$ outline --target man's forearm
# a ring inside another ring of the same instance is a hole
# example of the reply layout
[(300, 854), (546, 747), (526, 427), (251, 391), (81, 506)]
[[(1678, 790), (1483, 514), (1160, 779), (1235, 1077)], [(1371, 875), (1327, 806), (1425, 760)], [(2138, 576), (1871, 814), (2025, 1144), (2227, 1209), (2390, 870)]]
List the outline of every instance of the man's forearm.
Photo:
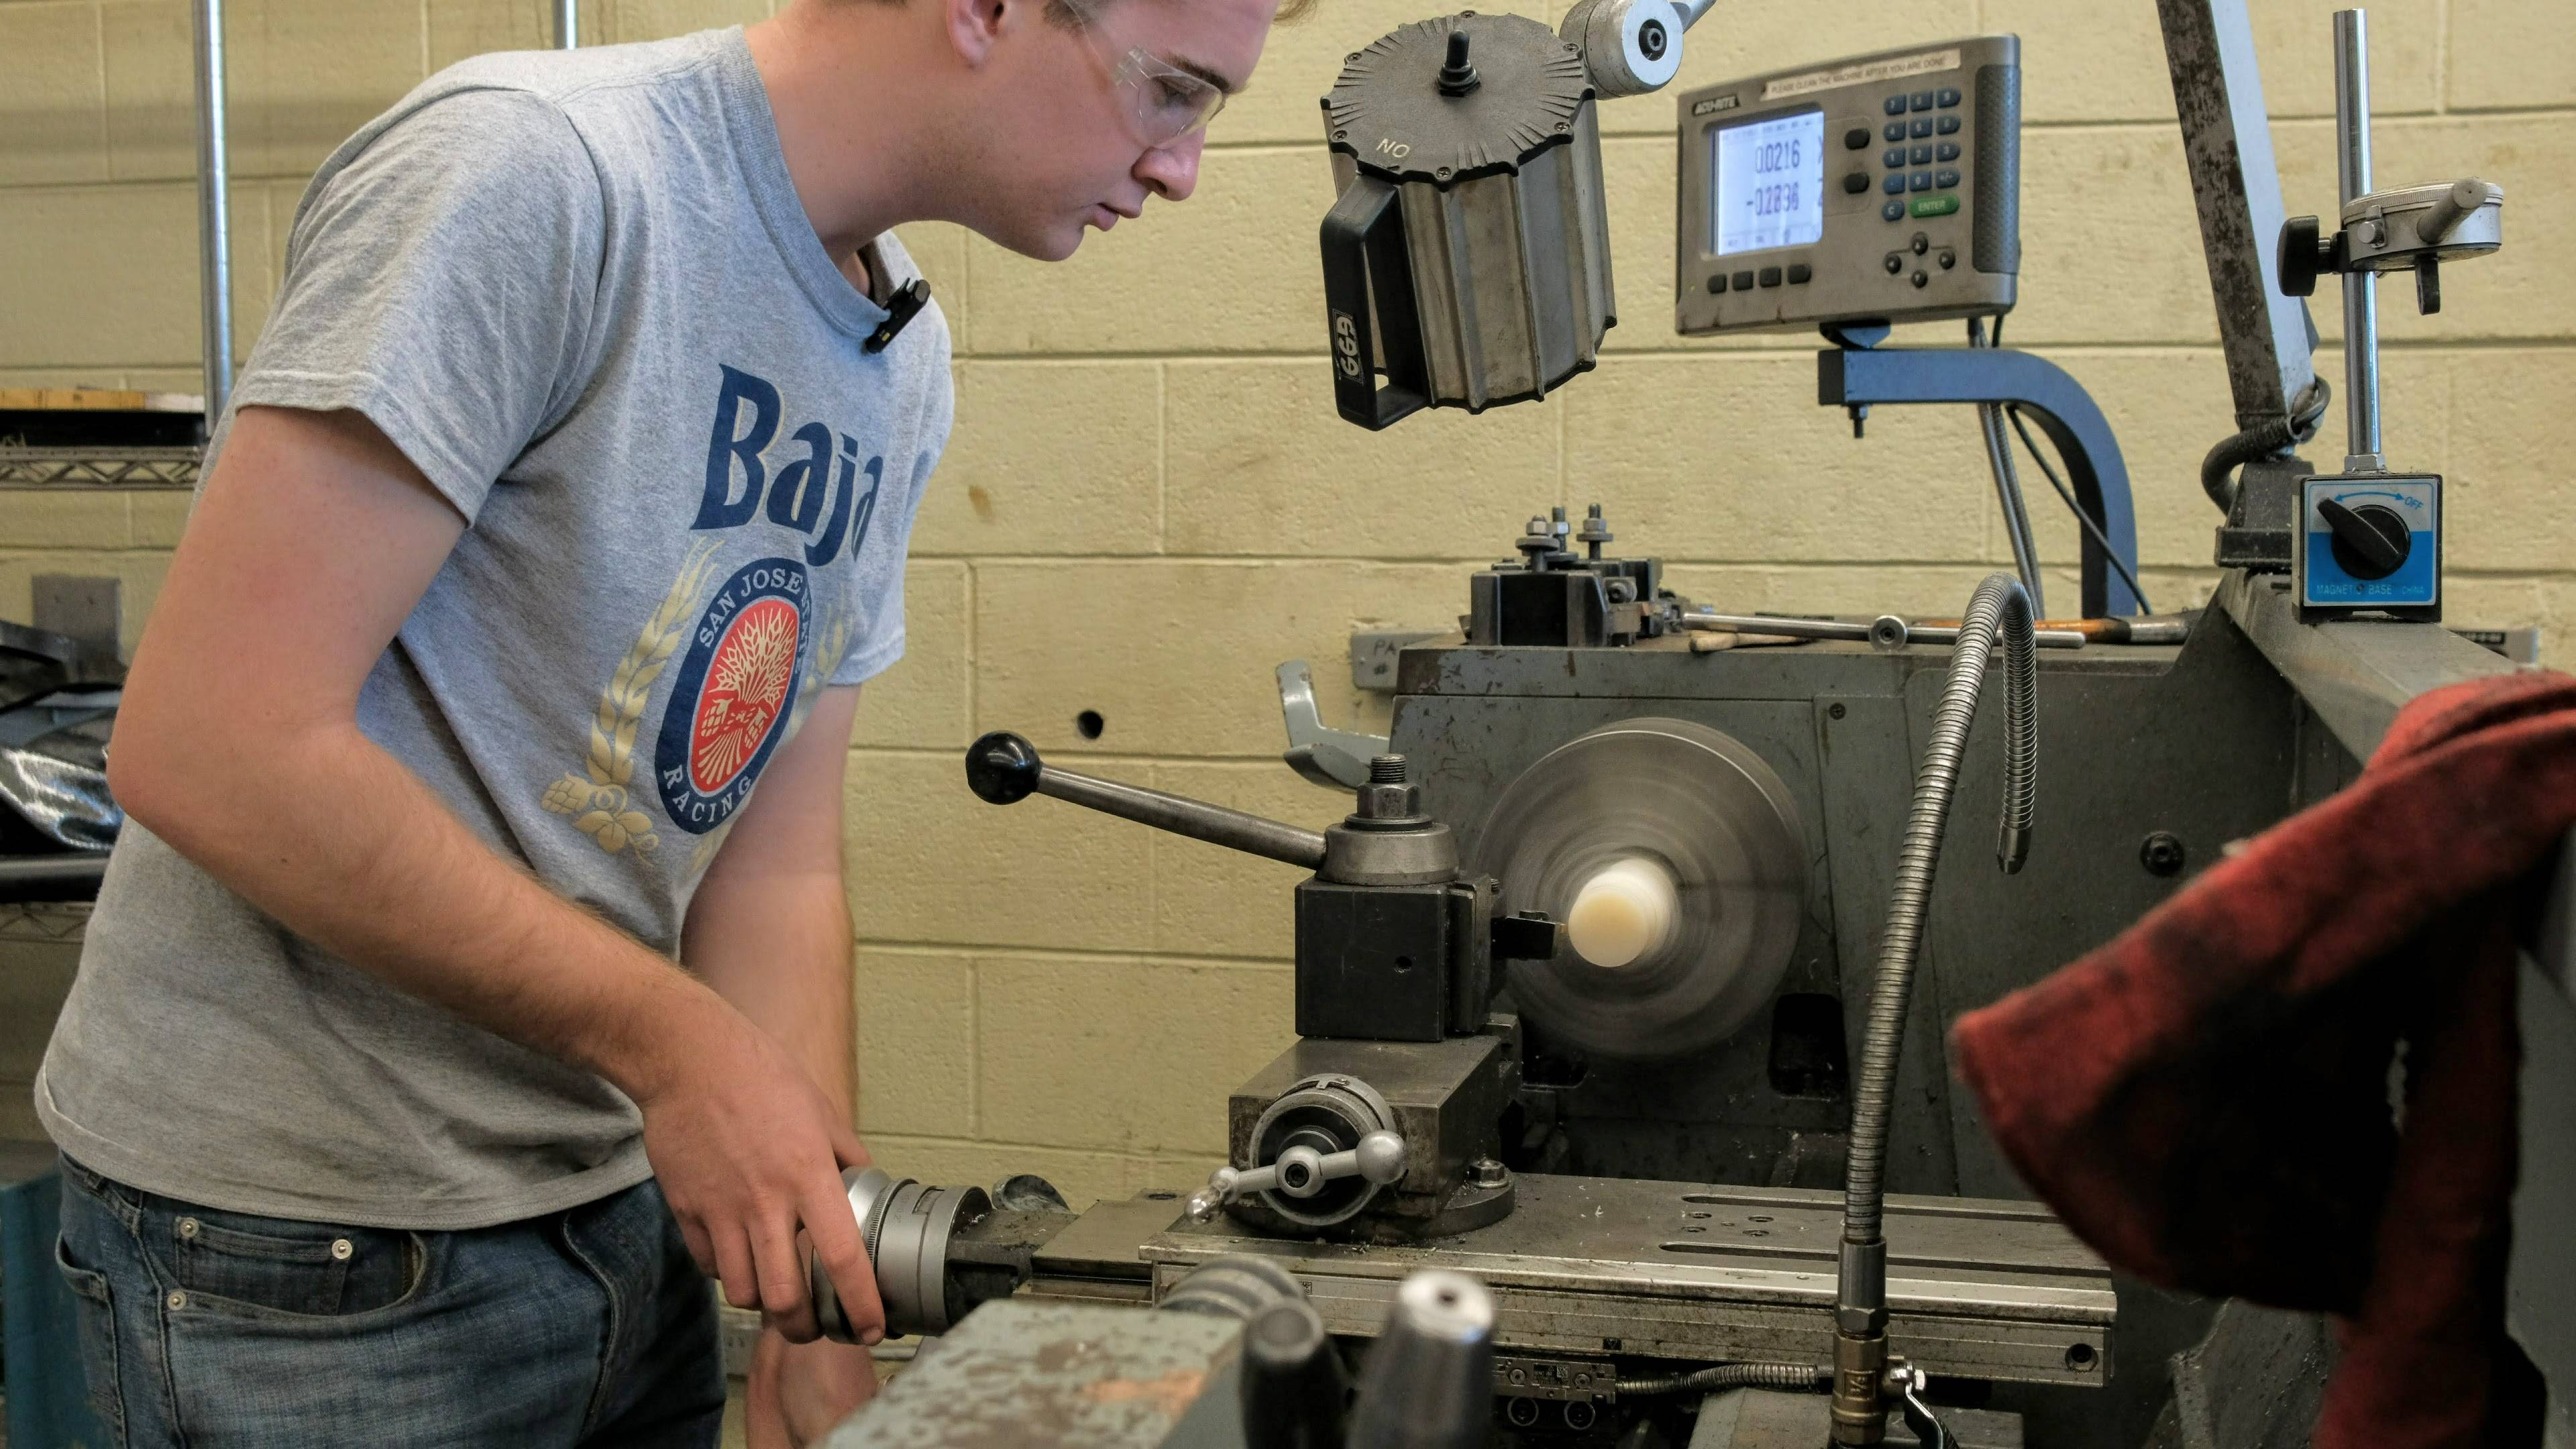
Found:
[(477, 838), (406, 768), (349, 724), (311, 728), (298, 738), (239, 743), (209, 734), (179, 776), (167, 760), (120, 773), (117, 787), (137, 819), (210, 874), (299, 935), (397, 987), (527, 1046), (591, 1068), (636, 1097), (652, 1091), (691, 1022), (725, 1009), (712, 993), (645, 945), (556, 895)]
[(854, 1108), (854, 1017), (850, 968), (853, 934), (842, 880), (837, 869), (799, 871), (772, 878), (745, 878), (725, 873), (721, 853), (717, 870), (692, 906), (684, 936), (683, 959), (694, 973), (790, 1051), (848, 1118)]

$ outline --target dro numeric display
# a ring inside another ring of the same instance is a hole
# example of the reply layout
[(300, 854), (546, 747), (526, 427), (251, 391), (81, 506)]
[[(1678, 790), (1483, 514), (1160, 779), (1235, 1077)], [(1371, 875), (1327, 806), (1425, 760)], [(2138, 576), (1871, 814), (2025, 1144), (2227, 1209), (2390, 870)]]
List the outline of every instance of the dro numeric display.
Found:
[(1821, 110), (1813, 109), (1720, 128), (1712, 132), (1710, 149), (1713, 251), (1720, 255), (1816, 243), (1823, 233), (1824, 118)]

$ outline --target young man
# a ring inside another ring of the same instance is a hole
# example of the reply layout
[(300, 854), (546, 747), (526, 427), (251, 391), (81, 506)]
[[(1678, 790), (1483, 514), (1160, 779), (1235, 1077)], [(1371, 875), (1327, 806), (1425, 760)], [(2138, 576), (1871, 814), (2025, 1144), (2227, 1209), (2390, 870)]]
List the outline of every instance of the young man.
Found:
[(934, 305), (894, 328), (913, 269), (889, 229), (907, 220), (955, 220), (1024, 255), (1058, 260), (1153, 197), (1189, 197), (1206, 119), (1254, 70), (1277, 0), (797, 0), (752, 29), (576, 53), (485, 57), (440, 74), (328, 159), (298, 211), (283, 291), (211, 450), (208, 481), (132, 667), (111, 780), (129, 814), (36, 1095), (67, 1172), (60, 1265), (80, 1299), (93, 1403), (126, 1444), (712, 1444), (724, 1396), (707, 1272), (732, 1303), (767, 1314), (749, 1414), (756, 1444), (809, 1439), (866, 1397), (866, 1351), (815, 1341), (800, 1232), (873, 1340), (882, 1314), (837, 1174), (866, 1155), (851, 1131), (850, 923), (840, 865), (844, 759), (861, 682), (900, 656), (905, 536), (951, 419), (948, 335)]

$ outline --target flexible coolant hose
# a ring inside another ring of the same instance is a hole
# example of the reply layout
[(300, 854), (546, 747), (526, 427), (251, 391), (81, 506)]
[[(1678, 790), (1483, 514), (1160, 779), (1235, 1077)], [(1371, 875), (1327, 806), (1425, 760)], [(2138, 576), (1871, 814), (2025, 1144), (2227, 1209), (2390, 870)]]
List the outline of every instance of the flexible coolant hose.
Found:
[(1713, 1366), (1679, 1374), (1619, 1381), (1616, 1389), (1621, 1395), (1642, 1396), (1687, 1393), (1704, 1394), (1739, 1388), (1760, 1388), (1790, 1391), (1815, 1391), (1830, 1379), (1830, 1371), (1819, 1367), (1784, 1364), (1738, 1363)]
[(2026, 858), (2033, 811), (2037, 751), (2034, 622), (2029, 597), (2015, 578), (1997, 573), (1980, 582), (1965, 613), (1910, 808), (1866, 1028), (1848, 1151), (1843, 1239), (1838, 1286), (1838, 1317), (1856, 1310), (1877, 1318), (1885, 1309), (1885, 1254), (1882, 1214), (1891, 1104), (1928, 899), (1950, 802), (1990, 656), (1999, 635), (2004, 646), (2007, 705), (2007, 778), (1997, 859), (2007, 874), (2018, 870)]

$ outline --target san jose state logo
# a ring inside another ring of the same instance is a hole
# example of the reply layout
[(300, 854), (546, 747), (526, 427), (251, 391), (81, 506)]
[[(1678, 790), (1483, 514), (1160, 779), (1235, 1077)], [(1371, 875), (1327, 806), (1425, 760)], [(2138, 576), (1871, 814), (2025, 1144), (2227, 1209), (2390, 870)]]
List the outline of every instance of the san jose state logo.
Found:
[(748, 796), (766, 762), (786, 734), (805, 666), (811, 594), (806, 566), (788, 558), (766, 558), (744, 566), (716, 591), (695, 625), (666, 706), (655, 755), (656, 790), (671, 823), (692, 834), (705, 834), (723, 824)]

